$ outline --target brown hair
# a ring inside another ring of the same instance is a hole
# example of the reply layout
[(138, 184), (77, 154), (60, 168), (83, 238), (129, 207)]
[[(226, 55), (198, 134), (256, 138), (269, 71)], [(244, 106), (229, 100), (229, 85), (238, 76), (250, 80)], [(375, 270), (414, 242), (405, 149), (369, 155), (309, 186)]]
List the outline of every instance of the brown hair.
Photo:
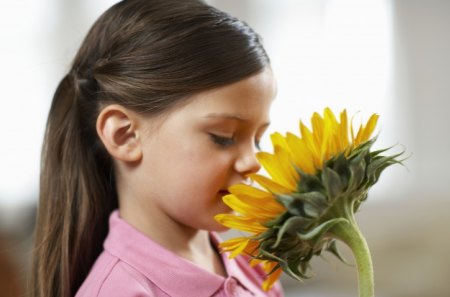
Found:
[(261, 44), (259, 36), (245, 23), (198, 0), (127, 0), (114, 5), (99, 18), (88, 33), (74, 60), (70, 71), (59, 84), (53, 98), (48, 118), (42, 154), (40, 192), (32, 277), (32, 296), (47, 297), (58, 296), (73, 296), (87, 275), (95, 260), (102, 251), (102, 245), (108, 231), (108, 217), (112, 210), (118, 207), (118, 203), (112, 161), (96, 134), (95, 122), (102, 105), (116, 103), (139, 112), (156, 115), (165, 112), (194, 93), (232, 83), (259, 72), (269, 65), (269, 60)]

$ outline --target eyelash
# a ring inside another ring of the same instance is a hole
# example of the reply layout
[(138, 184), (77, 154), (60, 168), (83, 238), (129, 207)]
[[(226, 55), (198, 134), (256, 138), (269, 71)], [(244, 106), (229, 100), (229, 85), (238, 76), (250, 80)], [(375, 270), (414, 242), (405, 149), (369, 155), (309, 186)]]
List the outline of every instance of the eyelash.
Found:
[[(234, 144), (235, 142), (235, 141), (234, 137), (228, 138), (230, 137), (225, 137), (210, 133), (211, 134), (209, 134), (213, 142), (221, 147), (225, 148), (230, 146)], [(259, 140), (255, 140), (255, 146), (259, 152), (261, 149)]]
[(259, 140), (255, 140), (255, 146), (258, 151), (261, 151), (260, 141)]
[(228, 147), (234, 144), (235, 143), (235, 139), (232, 137), (225, 137), (210, 133), (211, 134), (209, 134), (213, 142), (218, 145), (225, 148), (226, 147)]

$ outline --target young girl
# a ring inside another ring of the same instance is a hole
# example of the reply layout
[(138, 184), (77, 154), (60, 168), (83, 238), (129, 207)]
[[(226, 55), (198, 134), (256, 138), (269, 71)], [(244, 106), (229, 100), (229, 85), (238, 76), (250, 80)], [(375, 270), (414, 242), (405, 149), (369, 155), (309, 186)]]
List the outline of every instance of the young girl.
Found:
[(282, 296), (279, 284), (266, 293), (260, 290), (264, 275), (259, 267), (249, 267), (247, 258), (239, 257), (231, 260), (218, 252), (219, 239), (215, 231), (223, 231), (224, 227), (215, 222), (214, 215), (231, 211), (221, 200), (230, 185), (246, 182), (246, 175), (260, 168), (254, 156), (258, 143), (269, 123), (269, 110), (276, 88), (267, 56), (256, 33), (244, 23), (198, 0), (125, 0), (113, 6), (100, 17), (89, 32), (74, 60), (70, 71), (61, 81), (54, 96), (48, 120), (43, 151), (39, 211), (37, 224), (33, 274), (33, 296), (48, 297), (54, 296), (101, 297), (168, 296), (192, 297), (215, 296)]

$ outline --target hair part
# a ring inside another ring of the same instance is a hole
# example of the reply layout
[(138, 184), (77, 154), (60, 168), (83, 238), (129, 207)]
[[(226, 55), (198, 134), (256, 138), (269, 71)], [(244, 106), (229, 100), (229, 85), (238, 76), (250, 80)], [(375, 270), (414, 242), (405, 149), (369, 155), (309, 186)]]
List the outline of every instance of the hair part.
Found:
[(95, 122), (102, 107), (109, 104), (119, 104), (134, 111), (151, 115), (161, 115), (187, 100), (192, 95), (205, 90), (230, 84), (260, 72), (270, 63), (259, 36), (245, 23), (198, 0), (125, 0), (114, 5), (97, 20), (85, 38), (74, 60), (70, 71), (60, 82), (54, 95), (48, 117), (41, 160), (40, 192), (33, 263), (31, 297), (74, 296), (99, 254), (108, 231), (108, 218), (113, 209), (119, 207), (112, 161), (96, 133)]

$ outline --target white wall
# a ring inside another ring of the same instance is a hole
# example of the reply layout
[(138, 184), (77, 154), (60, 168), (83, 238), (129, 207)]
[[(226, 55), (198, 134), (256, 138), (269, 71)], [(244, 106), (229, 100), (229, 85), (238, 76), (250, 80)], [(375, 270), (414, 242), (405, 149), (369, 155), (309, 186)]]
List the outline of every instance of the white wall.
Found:
[(412, 158), (414, 162), (414, 190), (427, 197), (439, 195), (443, 198), (450, 198), (449, 170), (450, 166), (449, 150), (450, 146), (450, 52), (450, 1), (442, 0), (423, 1), (417, 0), (396, 0), (393, 5), (395, 18), (394, 34), (395, 38), (395, 81), (396, 102), (397, 109), (401, 112), (399, 122), (414, 154)]
[[(82, 39), (91, 25), (100, 14), (115, 1), (105, 0), (95, 2), (84, 0), (71, 1), (67, 0), (23, 0), (19, 1), (0, 1), (0, 61), (1, 102), (0, 131), (1, 135), (0, 156), (0, 208), (16, 208), (36, 202), (38, 189), (40, 152), (46, 119), (52, 96), (59, 81), (67, 70), (71, 61)], [(2, 222), (0, 211), (0, 223)]]

